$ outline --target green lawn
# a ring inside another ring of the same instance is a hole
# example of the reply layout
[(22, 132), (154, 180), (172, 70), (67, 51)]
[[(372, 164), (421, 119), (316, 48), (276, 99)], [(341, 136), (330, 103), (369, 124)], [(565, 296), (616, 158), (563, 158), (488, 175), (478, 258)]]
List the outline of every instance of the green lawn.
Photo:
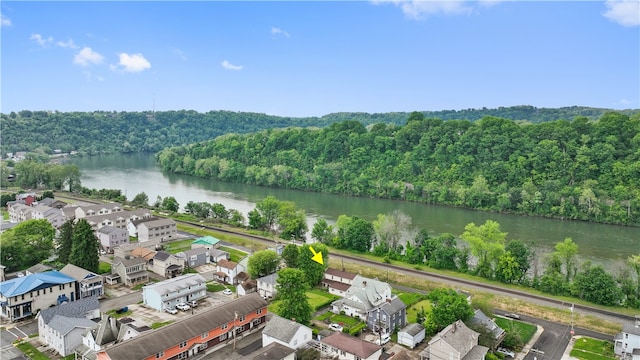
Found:
[(192, 244), (194, 240), (192, 239), (188, 239), (184, 240), (176, 241), (165, 244), (165, 251), (172, 254), (176, 254), (176, 253), (191, 249), (191, 244)]
[(107, 274), (111, 272), (111, 264), (108, 264), (110, 263), (100, 261), (99, 263), (98, 274)]
[(531, 324), (526, 323), (519, 321), (497, 317), (495, 320), (496, 324), (507, 331), (512, 328), (516, 329), (520, 334), (520, 336), (524, 344), (528, 343), (536, 332), (537, 331), (537, 327)]
[(570, 355), (580, 359), (593, 360), (604, 360), (615, 359), (613, 344), (608, 341), (599, 340), (591, 338), (581, 338), (576, 340), (573, 350), (572, 350)]
[(228, 247), (222, 246), (219, 247), (220, 250), (228, 252), (230, 255), (230, 260), (236, 262), (238, 262), (243, 258), (247, 256), (247, 253), (240, 250)]
[(29, 342), (21, 341), (21, 340), (14, 343), (16, 347), (24, 353), (29, 359), (36, 360), (48, 360), (51, 359), (44, 354), (37, 350), (37, 348), (30, 343)]
[(355, 318), (345, 315), (338, 314), (334, 314), (331, 318), (331, 322), (334, 323), (338, 323), (348, 328), (358, 325), (361, 321), (359, 319)]
[(417, 316), (418, 312), (421, 308), (425, 308), (424, 309), (427, 314), (430, 312), (431, 308), (431, 302), (428, 300), (422, 300), (407, 309), (407, 319), (408, 323), (416, 323), (417, 321)]
[(338, 296), (334, 295), (322, 290), (318, 289), (313, 289), (308, 291), (307, 291), (306, 295), (312, 308), (316, 311), (330, 304), (339, 298)]
[(409, 307), (414, 304), (421, 300), (424, 296), (424, 295), (416, 293), (402, 293), (397, 296)]

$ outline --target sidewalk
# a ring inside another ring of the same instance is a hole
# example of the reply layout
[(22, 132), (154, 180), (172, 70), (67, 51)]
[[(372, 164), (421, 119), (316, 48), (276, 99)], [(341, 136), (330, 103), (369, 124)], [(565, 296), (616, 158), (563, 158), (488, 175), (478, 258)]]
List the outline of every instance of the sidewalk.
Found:
[(544, 328), (539, 325), (537, 325), (537, 330), (536, 332), (528, 343), (524, 346), (522, 350), (516, 354), (515, 360), (523, 360), (528, 354), (531, 350), (533, 346), (544, 331)]
[(570, 353), (572, 350), (576, 341), (581, 338), (583, 337), (581, 336), (573, 336), (570, 340), (570, 341), (565, 350), (561, 359), (564, 360), (568, 360), (577, 359), (570, 356)]

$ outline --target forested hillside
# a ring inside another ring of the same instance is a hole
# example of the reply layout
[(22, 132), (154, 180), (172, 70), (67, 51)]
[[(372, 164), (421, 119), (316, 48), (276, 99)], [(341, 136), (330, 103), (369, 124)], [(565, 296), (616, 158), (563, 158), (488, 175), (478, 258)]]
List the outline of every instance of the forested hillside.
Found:
[(273, 129), (246, 135), (228, 134), (215, 140), (165, 149), (158, 154), (158, 160), (165, 170), (226, 181), (295, 189), (415, 201), (508, 212), (621, 224), (640, 224), (640, 116), (611, 112), (604, 114), (597, 123), (581, 116), (572, 121), (559, 120), (535, 125), (488, 116), (477, 122), (424, 118), (423, 113), (412, 113), (404, 126), (378, 124), (368, 127), (357, 121), (338, 122), (322, 129), (295, 128), (289, 129)]
[[(409, 113), (404, 112), (371, 114), (365, 113), (335, 113), (320, 117), (292, 118), (253, 113), (222, 111), (212, 111), (205, 113), (182, 110), (158, 112), (73, 112), (69, 113), (37, 111), (24, 111), (1, 115), (0, 124), (2, 132), (0, 151), (3, 157), (8, 152), (28, 151), (50, 154), (57, 148), (64, 152), (77, 151), (84, 154), (131, 152), (156, 152), (168, 146), (184, 145), (211, 139), (227, 133), (248, 133), (275, 128), (298, 127), (325, 127), (333, 123), (348, 120), (355, 120), (367, 125), (380, 123), (402, 125), (406, 123)], [(423, 112), (426, 117), (475, 121), (487, 115), (536, 123), (560, 119), (571, 120), (577, 116), (585, 116), (591, 120), (597, 120), (607, 109), (572, 107), (553, 109), (538, 108), (530, 106), (519, 106), (494, 109), (476, 109)], [(640, 110), (629, 110), (625, 114), (639, 113)]]

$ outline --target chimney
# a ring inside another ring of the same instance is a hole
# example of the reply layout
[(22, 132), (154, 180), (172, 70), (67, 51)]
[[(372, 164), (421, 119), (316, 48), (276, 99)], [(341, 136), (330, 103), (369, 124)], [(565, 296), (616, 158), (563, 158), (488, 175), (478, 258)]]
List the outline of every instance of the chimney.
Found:
[(452, 333), (455, 333), (457, 329), (457, 321), (453, 323), (452, 329)]
[(390, 298), (386, 298), (386, 302), (389, 303), (391, 303), (391, 299)]
[(367, 282), (365, 281), (363, 281), (363, 287), (366, 287), (367, 286)]

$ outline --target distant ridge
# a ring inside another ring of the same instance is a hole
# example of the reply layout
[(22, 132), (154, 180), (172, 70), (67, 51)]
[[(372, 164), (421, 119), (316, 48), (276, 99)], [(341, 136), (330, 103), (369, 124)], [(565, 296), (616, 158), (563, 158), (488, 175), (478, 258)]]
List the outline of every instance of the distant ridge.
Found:
[[(228, 133), (249, 133), (276, 128), (299, 127), (324, 127), (347, 120), (354, 120), (362, 123), (366, 126), (379, 123), (404, 125), (411, 112), (366, 113), (362, 112), (344, 112), (328, 114), (321, 117), (286, 117), (247, 112), (213, 111), (202, 113), (191, 110), (168, 111), (124, 112), (106, 111), (76, 112), (38, 111), (25, 110), (1, 115), (2, 137), (0, 153), (4, 158), (7, 152), (38, 152), (50, 155), (55, 149), (64, 152), (77, 151), (82, 154), (150, 152), (156, 152), (166, 147), (180, 145), (209, 140)], [(533, 106), (524, 105), (508, 107), (433, 111), (420, 111), (428, 118), (438, 118), (444, 120), (461, 120), (476, 121), (488, 115), (518, 121), (537, 123), (563, 119), (571, 121), (576, 117), (582, 116), (595, 121), (607, 112), (616, 110), (576, 106), (557, 108), (538, 108)], [(640, 113), (640, 109), (615, 111), (630, 116)]]

